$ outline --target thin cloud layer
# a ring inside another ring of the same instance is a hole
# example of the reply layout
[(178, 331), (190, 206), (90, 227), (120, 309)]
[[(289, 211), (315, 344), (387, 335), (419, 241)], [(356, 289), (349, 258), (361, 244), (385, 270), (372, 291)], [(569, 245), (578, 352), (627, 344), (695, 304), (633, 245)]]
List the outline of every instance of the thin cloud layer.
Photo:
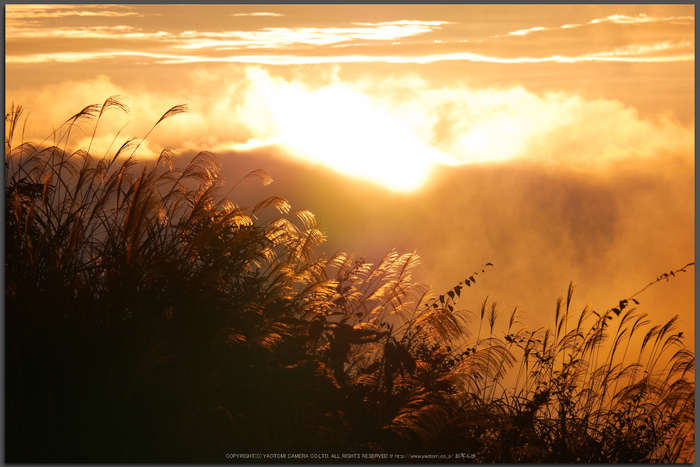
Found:
[(667, 22), (690, 21), (694, 21), (694, 16), (666, 17), (660, 17), (648, 16), (642, 13), (636, 16), (620, 15), (611, 15), (607, 17), (590, 21), (589, 23), (592, 24), (607, 22), (611, 22), (621, 24), (635, 24), (655, 22)]
[[(623, 62), (653, 63), (674, 62), (694, 62), (693, 44), (689, 42), (678, 44), (664, 42), (650, 45), (635, 45), (596, 53), (574, 56), (527, 57), (507, 58), (492, 57), (469, 53), (438, 54), (415, 56), (368, 56), (358, 55), (336, 56), (260, 55), (247, 55), (216, 57), (140, 52), (88, 52), (44, 53), (20, 56), (6, 57), (6, 63), (76, 62), (121, 57), (132, 57), (136, 59), (151, 58), (155, 63), (164, 64), (231, 63), (236, 64), (267, 65), (310, 65), (355, 63), (428, 64), (444, 61), (458, 61), (506, 64), (547, 63)], [(71, 31), (71, 34), (90, 35), (85, 31)], [(200, 44), (205, 48), (212, 45), (203, 40)], [(314, 37), (308, 36), (306, 40), (313, 41)], [(317, 40), (330, 40), (325, 36)], [(154, 36), (166, 36), (157, 32)], [(664, 52), (672, 52), (665, 56)], [(230, 47), (236, 42), (230, 42)]]
[(54, 39), (58, 38), (79, 39), (89, 39), (94, 40), (98, 39), (111, 40), (117, 39), (138, 40), (147, 40), (172, 41), (170, 34), (164, 31), (160, 31), (151, 33), (146, 33), (139, 29), (131, 26), (121, 25), (115, 26), (68, 27), (60, 28), (56, 28), (39, 32), (20, 28), (10, 31), (14, 38), (35, 39)]
[(280, 17), (284, 16), (283, 14), (270, 12), (253, 12), (251, 13), (240, 13), (234, 14), (231, 16), (239, 17), (243, 16), (266, 17)]
[[(671, 17), (653, 16), (648, 16), (641, 12), (640, 14), (635, 16), (616, 14), (601, 18), (594, 19), (586, 23), (580, 24), (567, 24), (557, 27), (536, 27), (509, 32), (506, 36), (523, 36), (542, 31), (562, 29), (571, 29), (583, 27), (587, 25), (592, 25), (605, 23), (624, 24), (630, 24), (637, 25), (647, 23), (657, 23), (664, 22), (676, 24), (687, 24), (694, 23), (694, 16), (675, 16)], [(495, 37), (506, 37), (503, 35), (496, 35)]]
[[(7, 5), (6, 10), (6, 63), (75, 62), (85, 60), (107, 60), (117, 57), (130, 57), (134, 60), (168, 64), (187, 63), (236, 63), (270, 65), (290, 65), (336, 63), (361, 63), (428, 64), (441, 61), (508, 63), (574, 63), (598, 61), (649, 62), (694, 61), (694, 17), (682, 15), (673, 16), (612, 14), (582, 23), (570, 23), (558, 26), (537, 26), (496, 34), (477, 34), (471, 24), (446, 17), (438, 20), (399, 19), (391, 21), (350, 21), (332, 26), (312, 27), (275, 11), (228, 13), (230, 21), (256, 21), (256, 27), (241, 22), (239, 28), (210, 24), (182, 29), (169, 24), (170, 9), (148, 14), (160, 20), (147, 27), (140, 20), (143, 15), (138, 6), (116, 6), (111, 9), (87, 6), (46, 6), (33, 7)], [(76, 42), (57, 42), (53, 46), (54, 51), (48, 53), (42, 41), (69, 38)], [(56, 21), (69, 15), (76, 20), (67, 25)]]
[(355, 40), (380, 41), (389, 41), (427, 33), (447, 22), (398, 21), (390, 23), (366, 24), (345, 28), (267, 28), (257, 31), (230, 31), (218, 33), (187, 31), (180, 36), (184, 40), (175, 47), (185, 49), (197, 49), (214, 48), (218, 50), (225, 49), (263, 48), (274, 49), (281, 49), (296, 45), (311, 45), (320, 46), (331, 45)]
[(5, 15), (6, 21), (11, 22), (15, 25), (23, 24), (17, 20), (32, 20), (44, 18), (61, 18), (74, 16), (79, 17), (115, 17), (140, 16), (139, 13), (132, 11), (113, 11), (126, 7), (118, 5), (6, 5), (5, 10)]
[[(143, 41), (160, 41), (173, 44), (175, 49), (238, 48), (258, 48), (281, 49), (297, 44), (323, 46), (355, 40), (374, 41), (390, 41), (431, 32), (438, 29), (449, 21), (400, 21), (376, 23), (356, 23), (351, 27), (316, 28), (312, 27), (267, 27), (253, 31), (201, 31), (189, 30), (177, 33), (161, 31), (155, 32), (147, 32), (140, 28), (127, 25), (106, 26), (93, 26), (49, 28), (36, 27), (34, 22), (22, 22), (17, 20), (38, 17), (58, 17), (70, 15), (85, 16), (117, 16), (136, 15), (136, 13), (84, 12), (68, 11), (39, 14), (30, 9), (24, 14), (8, 15), (16, 21), (9, 21), (7, 35), (13, 39), (20, 38), (47, 39), (58, 37), (100, 39), (139, 39)], [(272, 13), (246, 13), (232, 16), (284, 16)]]

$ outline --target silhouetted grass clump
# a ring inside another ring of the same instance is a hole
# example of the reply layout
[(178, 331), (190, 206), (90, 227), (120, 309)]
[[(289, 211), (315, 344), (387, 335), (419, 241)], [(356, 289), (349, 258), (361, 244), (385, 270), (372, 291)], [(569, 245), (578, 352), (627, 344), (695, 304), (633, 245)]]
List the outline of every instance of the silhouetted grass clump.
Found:
[[(523, 462), (686, 462), (694, 459), (694, 353), (682, 344), (683, 332), (676, 332), (677, 318), (647, 330), (649, 320), (630, 306), (634, 296), (602, 314), (587, 307), (578, 316), (570, 311), (574, 285), (557, 301), (553, 328), (530, 331), (519, 326), (519, 308), (511, 312), (506, 333), (497, 334), (499, 306), (486, 300), (476, 314), (457, 307), (457, 301), (490, 262), (442, 296), (410, 279), (417, 255), (390, 253), (376, 266), (344, 254), (317, 257), (312, 250), (325, 239), (309, 211), (292, 211), (284, 199), (272, 197), (247, 210), (216, 194), (223, 181), (215, 157), (203, 151), (181, 169), (175, 168), (172, 151), (164, 150), (156, 160), (138, 162), (136, 156), (141, 142), (129, 138), (115, 152), (96, 156), (90, 147), (73, 152), (68, 148), (71, 131), (80, 124), (93, 123), (93, 139), (106, 110), (129, 111), (122, 97), (111, 97), (101, 105), (87, 106), (53, 133), (48, 144), (14, 143), (23, 109), (12, 107), (6, 115), (5, 163), (6, 277), (6, 462), (226, 462), (226, 453), (425, 454), (446, 456), (428, 461)], [(187, 110), (185, 106), (175, 106), (155, 124)], [(248, 175), (269, 184), (270, 178), (260, 169)]]

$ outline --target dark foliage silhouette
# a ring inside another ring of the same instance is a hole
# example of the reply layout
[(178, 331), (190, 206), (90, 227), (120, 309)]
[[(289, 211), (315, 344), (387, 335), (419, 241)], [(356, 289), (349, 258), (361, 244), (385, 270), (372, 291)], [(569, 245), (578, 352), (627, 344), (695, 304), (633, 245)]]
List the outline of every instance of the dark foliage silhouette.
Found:
[[(142, 141), (129, 138), (114, 152), (95, 157), (92, 148), (70, 151), (70, 134), (78, 125), (93, 124), (93, 139), (107, 110), (129, 112), (123, 97), (115, 96), (78, 112), (41, 144), (15, 143), (23, 109), (13, 106), (6, 114), (5, 164), (6, 378), (6, 462), (224, 462), (226, 453), (397, 453), (452, 455), (468, 452), (476, 462), (680, 462), (694, 459), (694, 353), (683, 345), (677, 317), (642, 334), (651, 321), (631, 307), (638, 293), (602, 314), (587, 307), (576, 317), (570, 309), (575, 284), (557, 302), (553, 329), (518, 329), (519, 308), (511, 313), (506, 332), (499, 338), (499, 305), (485, 301), (477, 313), (459, 308), (457, 302), (489, 262), (444, 294), (435, 296), (428, 287), (410, 280), (418, 256), (392, 252), (375, 265), (345, 254), (317, 257), (312, 250), (325, 239), (309, 211), (291, 211), (287, 201), (273, 196), (246, 210), (216, 195), (223, 182), (215, 156), (202, 151), (182, 169), (175, 168), (172, 151), (164, 150), (156, 160), (140, 162), (135, 158)], [(167, 111), (154, 127), (188, 109), (180, 104)], [(248, 175), (267, 184), (272, 180), (259, 169)]]

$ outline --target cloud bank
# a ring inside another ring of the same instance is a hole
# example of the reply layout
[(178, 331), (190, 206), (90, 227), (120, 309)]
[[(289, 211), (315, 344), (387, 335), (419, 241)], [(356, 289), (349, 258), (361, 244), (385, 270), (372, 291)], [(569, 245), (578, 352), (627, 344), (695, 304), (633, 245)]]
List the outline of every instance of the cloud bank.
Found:
[[(336, 72), (329, 72), (322, 82), (310, 83), (300, 79), (283, 79), (255, 66), (237, 72), (201, 73), (193, 72), (191, 82), (198, 89), (180, 89), (173, 94), (122, 88), (106, 77), (80, 82), (67, 82), (11, 97), (29, 108), (39, 108), (49, 121), (37, 122), (39, 129), (57, 125), (74, 102), (99, 102), (114, 94), (130, 96), (134, 116), (138, 118), (135, 135), (148, 133), (148, 122), (154, 122), (172, 105), (187, 102), (192, 111), (164, 125), (151, 138), (151, 144), (189, 149), (240, 150), (277, 146), (310, 163), (323, 165), (349, 175), (365, 178), (397, 190), (411, 190), (425, 183), (434, 167), (515, 160), (533, 161), (545, 165), (559, 165), (582, 171), (595, 172), (625, 160), (658, 158), (662, 154), (674, 153), (692, 155), (694, 151), (694, 127), (681, 125), (663, 114), (651, 119), (641, 118), (635, 109), (614, 100), (586, 100), (572, 94), (560, 93), (535, 94), (521, 87), (502, 89), (474, 89), (464, 86), (433, 88), (423, 79), (413, 76), (395, 79), (368, 78), (354, 82), (342, 81)], [(107, 132), (124, 123), (124, 116), (102, 124)]]

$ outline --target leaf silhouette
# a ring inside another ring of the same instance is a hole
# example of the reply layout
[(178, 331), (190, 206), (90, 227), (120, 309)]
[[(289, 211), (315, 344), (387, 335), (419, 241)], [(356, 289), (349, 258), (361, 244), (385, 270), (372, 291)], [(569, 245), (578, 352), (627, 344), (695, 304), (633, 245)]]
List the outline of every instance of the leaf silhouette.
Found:
[(161, 117), (156, 124), (156, 126), (163, 121), (171, 117), (188, 112), (188, 104), (179, 104), (174, 106), (164, 113)]

